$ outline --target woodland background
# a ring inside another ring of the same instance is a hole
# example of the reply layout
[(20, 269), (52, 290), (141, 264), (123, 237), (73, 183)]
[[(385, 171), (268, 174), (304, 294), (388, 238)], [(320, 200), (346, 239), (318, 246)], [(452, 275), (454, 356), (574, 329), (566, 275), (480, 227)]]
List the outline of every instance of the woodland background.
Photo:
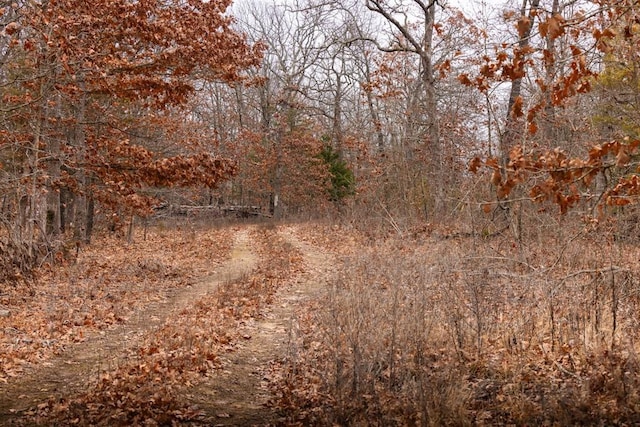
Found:
[[(633, 2), (524, 2), (520, 4), (469, 4), (465, 13), (450, 4), (418, 1), (239, 3), (227, 14), (231, 2), (115, 2), (9, 2), (3, 3), (1, 168), (3, 245), (20, 269), (54, 256), (62, 247), (90, 242), (95, 224), (115, 230), (162, 209), (235, 206), (252, 207), (277, 218), (301, 214), (321, 216), (331, 212), (389, 222), (400, 232), (419, 222), (457, 224), (459, 218), (473, 217), (464, 232), (494, 233), (497, 223), (509, 224), (518, 238), (548, 222), (543, 212), (555, 203), (563, 215), (573, 207), (578, 216), (594, 218), (613, 212), (619, 214), (637, 193), (634, 163), (636, 141), (638, 11)], [(487, 172), (491, 179), (468, 173)]]
[(137, 226), (145, 230), (165, 218), (209, 221), (230, 213), (282, 220), (329, 220), (338, 225), (325, 235), (307, 230), (313, 241), (342, 259), (325, 304), (301, 328), (298, 351), (276, 371), (277, 406), (295, 419), (327, 424), (372, 420), (414, 423), (544, 423), (637, 423), (640, 387), (636, 340), (639, 308), (637, 200), (640, 190), (640, 7), (633, 0), (528, 0), (499, 3), (464, 3), (464, 11), (446, 1), (394, 0), (199, 1), (195, 0), (0, 1), (0, 290), (30, 288), (44, 269), (63, 268), (109, 235), (133, 242)]

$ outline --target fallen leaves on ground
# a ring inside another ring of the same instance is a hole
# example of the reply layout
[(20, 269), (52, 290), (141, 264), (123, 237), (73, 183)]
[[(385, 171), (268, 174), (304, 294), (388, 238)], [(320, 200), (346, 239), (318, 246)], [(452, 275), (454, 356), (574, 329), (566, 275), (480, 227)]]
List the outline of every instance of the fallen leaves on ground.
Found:
[(218, 287), (215, 291), (200, 298), (193, 304), (170, 314), (161, 328), (149, 335), (140, 346), (136, 347), (119, 366), (112, 370), (103, 372), (91, 381), (87, 391), (75, 397), (55, 398), (31, 411), (27, 422), (48, 425), (52, 423), (63, 425), (165, 425), (204, 421), (204, 413), (187, 402), (184, 397), (189, 387), (212, 375), (221, 367), (219, 355), (235, 350), (236, 342), (249, 338), (243, 336), (240, 326), (251, 319), (260, 317), (281, 285), (293, 274), (302, 268), (302, 256), (273, 229), (255, 229), (252, 233), (253, 248), (258, 254), (260, 260), (256, 269), (241, 279)]
[(293, 326), (287, 357), (273, 365), (270, 372), (271, 406), (282, 414), (289, 425), (635, 425), (640, 423), (640, 368), (637, 362), (638, 346), (637, 314), (639, 310), (637, 260), (640, 255), (636, 247), (626, 247), (623, 255), (588, 237), (567, 241), (557, 238), (529, 243), (526, 262), (512, 254), (509, 238), (474, 239), (463, 235), (451, 239), (394, 237), (388, 233), (377, 239), (367, 236), (365, 246), (356, 231), (343, 226), (322, 227), (308, 224), (297, 227), (309, 241), (337, 255), (336, 271), (323, 296), (298, 312), (298, 322)]
[(152, 303), (166, 300), (179, 290), (192, 285), (193, 281), (212, 270), (229, 256), (234, 230), (226, 228), (221, 229), (170, 231), (158, 229), (150, 230), (143, 241), (141, 236), (131, 243), (108, 236), (102, 236), (92, 245), (81, 251), (77, 260), (64, 266), (42, 267), (34, 284), (18, 286), (4, 285), (0, 294), (0, 304), (10, 310), (10, 316), (0, 318), (0, 382), (21, 376), (27, 366), (41, 363), (52, 356), (59, 354), (72, 343), (86, 340), (92, 334), (123, 322), (133, 313)]

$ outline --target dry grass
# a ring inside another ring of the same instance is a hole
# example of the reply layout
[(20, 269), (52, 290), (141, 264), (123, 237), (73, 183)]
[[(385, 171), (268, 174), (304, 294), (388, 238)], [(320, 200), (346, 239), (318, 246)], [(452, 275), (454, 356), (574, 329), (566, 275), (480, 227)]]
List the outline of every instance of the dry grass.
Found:
[[(537, 236), (527, 244), (508, 238), (424, 238), (422, 242), (388, 237), (364, 247), (354, 244), (343, 258), (337, 275), (323, 299), (300, 316), (299, 331), (292, 342), (291, 357), (275, 372), (277, 400), (273, 403), (287, 414), (291, 423), (358, 425), (627, 425), (640, 423), (640, 367), (638, 357), (640, 306), (637, 264), (640, 249), (587, 235), (563, 235)], [(345, 230), (322, 230), (327, 246), (340, 241)]]

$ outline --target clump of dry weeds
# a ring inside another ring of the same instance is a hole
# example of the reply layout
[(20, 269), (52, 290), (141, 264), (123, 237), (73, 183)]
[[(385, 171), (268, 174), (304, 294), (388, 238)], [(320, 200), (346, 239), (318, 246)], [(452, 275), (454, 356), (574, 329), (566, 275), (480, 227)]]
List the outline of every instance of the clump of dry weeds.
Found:
[(281, 409), (292, 423), (331, 425), (519, 425), (634, 424), (640, 422), (640, 370), (637, 348), (640, 292), (636, 262), (640, 255), (638, 249), (626, 246), (621, 257), (620, 247), (583, 237), (542, 240), (528, 244), (524, 250), (508, 237), (482, 238), (426, 239), (423, 244), (388, 237), (365, 248), (351, 247), (351, 255), (343, 257), (337, 276), (322, 299), (301, 314), (288, 359), (274, 370), (275, 406)]

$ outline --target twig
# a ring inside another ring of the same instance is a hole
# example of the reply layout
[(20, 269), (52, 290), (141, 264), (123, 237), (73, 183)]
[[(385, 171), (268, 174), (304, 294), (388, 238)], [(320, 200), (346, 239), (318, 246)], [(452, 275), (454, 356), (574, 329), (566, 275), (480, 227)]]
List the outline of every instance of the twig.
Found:
[(380, 200), (378, 200), (378, 202), (385, 212), (389, 218), (387, 219), (392, 226), (401, 237), (403, 234), (398, 225), (391, 214), (388, 210)]
[(490, 260), (505, 261), (509, 261), (517, 263), (523, 265), (527, 267), (534, 272), (538, 272), (537, 268), (525, 261), (522, 261), (514, 258), (504, 257), (500, 257), (478, 256), (476, 257), (469, 257), (466, 259), (474, 260), (481, 259)]
[(614, 273), (625, 272), (629, 272), (630, 270), (616, 266), (612, 266), (607, 268), (601, 269), (597, 269), (579, 270), (571, 273), (565, 276), (561, 279), (561, 283), (562, 282), (579, 275), (597, 273), (602, 273), (609, 272)]
[(558, 369), (564, 373), (573, 377), (581, 381), (582, 381), (582, 378), (576, 374), (570, 371), (565, 368), (560, 364), (556, 361), (554, 359), (554, 363), (558, 368)]
[(559, 263), (562, 258), (564, 254), (564, 253), (569, 245), (571, 243), (579, 237), (583, 235), (585, 231), (581, 231), (567, 241), (562, 247), (559, 254), (556, 259), (552, 264), (551, 266), (543, 270), (546, 272), (554, 268)]

